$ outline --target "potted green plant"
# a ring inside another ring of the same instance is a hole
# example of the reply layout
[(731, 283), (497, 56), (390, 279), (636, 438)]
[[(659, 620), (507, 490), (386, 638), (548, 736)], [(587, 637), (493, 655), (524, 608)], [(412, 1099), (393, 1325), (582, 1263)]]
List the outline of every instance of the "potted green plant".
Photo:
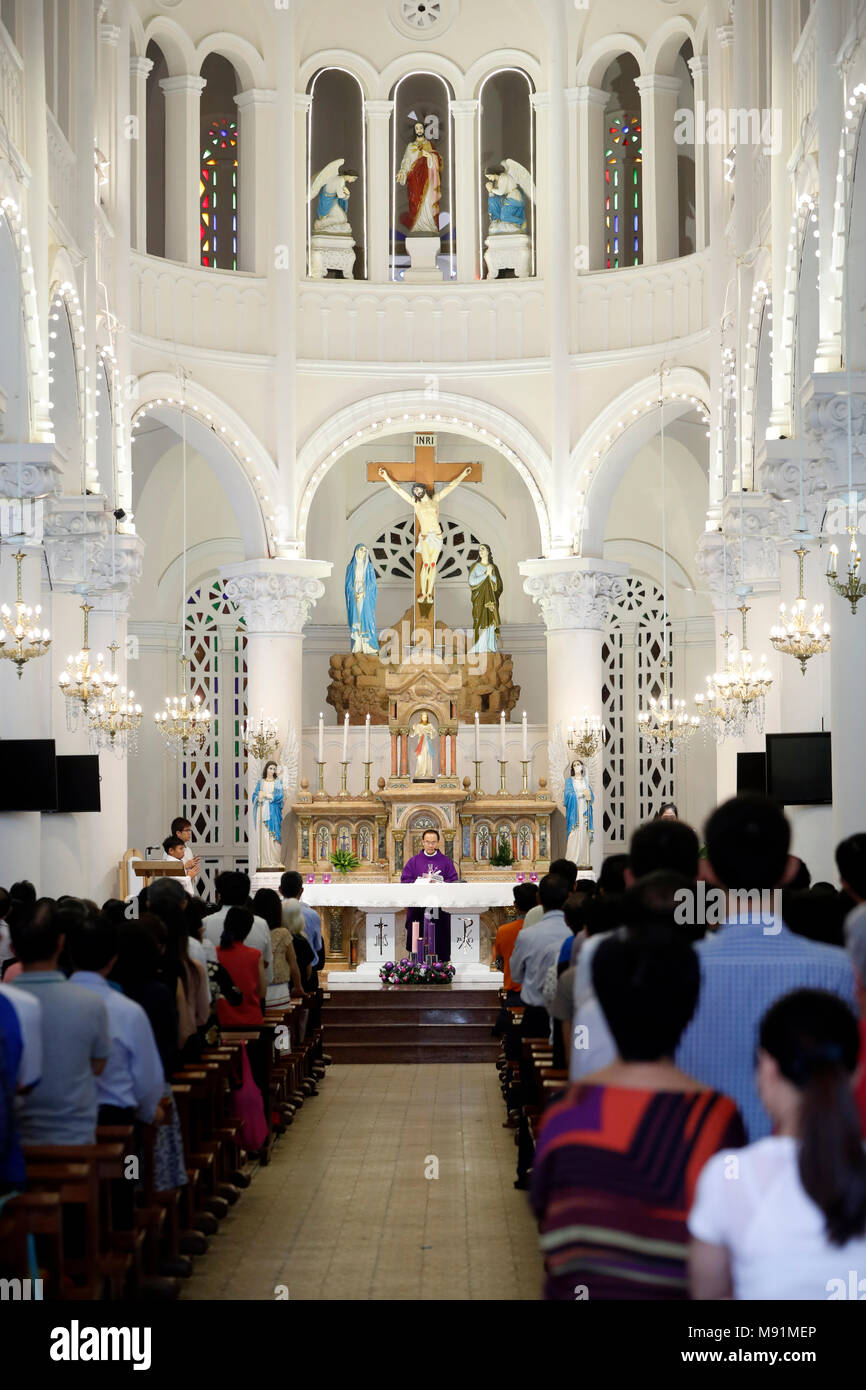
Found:
[(344, 876), (359, 867), (360, 862), (352, 851), (340, 849), (332, 853), (330, 857), (330, 861), (334, 870)]
[(515, 862), (509, 838), (505, 832), (500, 832), (496, 847), (490, 858), (490, 866), (508, 868)]

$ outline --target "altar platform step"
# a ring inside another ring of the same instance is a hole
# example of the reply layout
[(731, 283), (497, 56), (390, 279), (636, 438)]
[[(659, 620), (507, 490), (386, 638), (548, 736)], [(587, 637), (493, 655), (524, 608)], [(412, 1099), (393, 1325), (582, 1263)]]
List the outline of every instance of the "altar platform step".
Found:
[(499, 1041), (490, 1035), (499, 1010), (498, 996), (488, 989), (453, 989), (449, 986), (386, 988), (381, 986), (377, 989), (342, 989), (325, 997), (323, 1018), (327, 1050), (337, 1063), (449, 1063), (493, 1061), (500, 1052)]

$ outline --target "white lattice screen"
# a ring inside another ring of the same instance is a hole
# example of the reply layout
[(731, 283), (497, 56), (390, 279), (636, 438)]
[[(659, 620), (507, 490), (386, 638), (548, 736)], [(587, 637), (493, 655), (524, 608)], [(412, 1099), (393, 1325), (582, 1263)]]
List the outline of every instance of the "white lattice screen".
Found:
[(192, 841), (203, 866), (198, 891), (212, 898), (216, 874), (226, 869), (247, 867), (247, 761), (241, 735), (246, 711), (246, 637), (237, 607), (226, 597), (220, 578), (188, 595), (185, 625), (189, 663), (188, 688), (192, 696), (198, 695), (211, 711), (210, 734), (203, 751), (194, 750), (181, 764), (181, 799), (184, 814), (193, 825)]
[[(399, 520), (382, 532), (371, 548), (371, 554), (378, 576), (383, 579), (413, 579), (415, 571), (415, 554), (414, 517), (410, 515)], [(437, 568), (437, 584), (453, 580), (464, 580), (477, 555), (479, 540), (464, 526), (453, 520), (441, 518), (443, 544)]]
[[(602, 649), (603, 672), (602, 707), (608, 734), (603, 763), (604, 808), (604, 839), (606, 852), (623, 851), (634, 828), (654, 816), (662, 803), (674, 799), (674, 759), (654, 748), (648, 750), (637, 734), (636, 711), (663, 693), (661, 662), (664, 657), (664, 594), (651, 581), (631, 575), (622, 599), (612, 608)], [(674, 657), (668, 621), (668, 658), (671, 682), (674, 674)]]

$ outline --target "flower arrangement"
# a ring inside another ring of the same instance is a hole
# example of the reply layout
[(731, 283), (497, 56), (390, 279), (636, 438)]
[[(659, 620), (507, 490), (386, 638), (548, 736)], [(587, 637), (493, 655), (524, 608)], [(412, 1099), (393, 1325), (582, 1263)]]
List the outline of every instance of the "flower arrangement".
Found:
[(392, 985), (414, 984), (418, 985), (449, 984), (456, 973), (453, 963), (440, 961), (420, 963), (410, 958), (405, 958), (397, 962), (387, 962), (380, 967), (379, 976), (383, 984)]
[(360, 862), (354, 854), (348, 850), (337, 850), (330, 856), (330, 861), (334, 869), (340, 874), (345, 875), (349, 872), (359, 867)]

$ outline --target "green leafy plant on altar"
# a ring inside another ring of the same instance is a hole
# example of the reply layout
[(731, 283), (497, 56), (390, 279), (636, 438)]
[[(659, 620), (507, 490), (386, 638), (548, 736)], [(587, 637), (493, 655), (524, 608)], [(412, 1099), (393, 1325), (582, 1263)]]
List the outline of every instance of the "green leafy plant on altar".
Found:
[(506, 833), (501, 832), (495, 849), (490, 858), (490, 863), (492, 867), (510, 867), (514, 862), (514, 857), (509, 838)]
[(344, 875), (356, 869), (360, 866), (360, 862), (356, 856), (350, 850), (337, 850), (331, 854), (330, 859), (331, 864), (335, 871)]

